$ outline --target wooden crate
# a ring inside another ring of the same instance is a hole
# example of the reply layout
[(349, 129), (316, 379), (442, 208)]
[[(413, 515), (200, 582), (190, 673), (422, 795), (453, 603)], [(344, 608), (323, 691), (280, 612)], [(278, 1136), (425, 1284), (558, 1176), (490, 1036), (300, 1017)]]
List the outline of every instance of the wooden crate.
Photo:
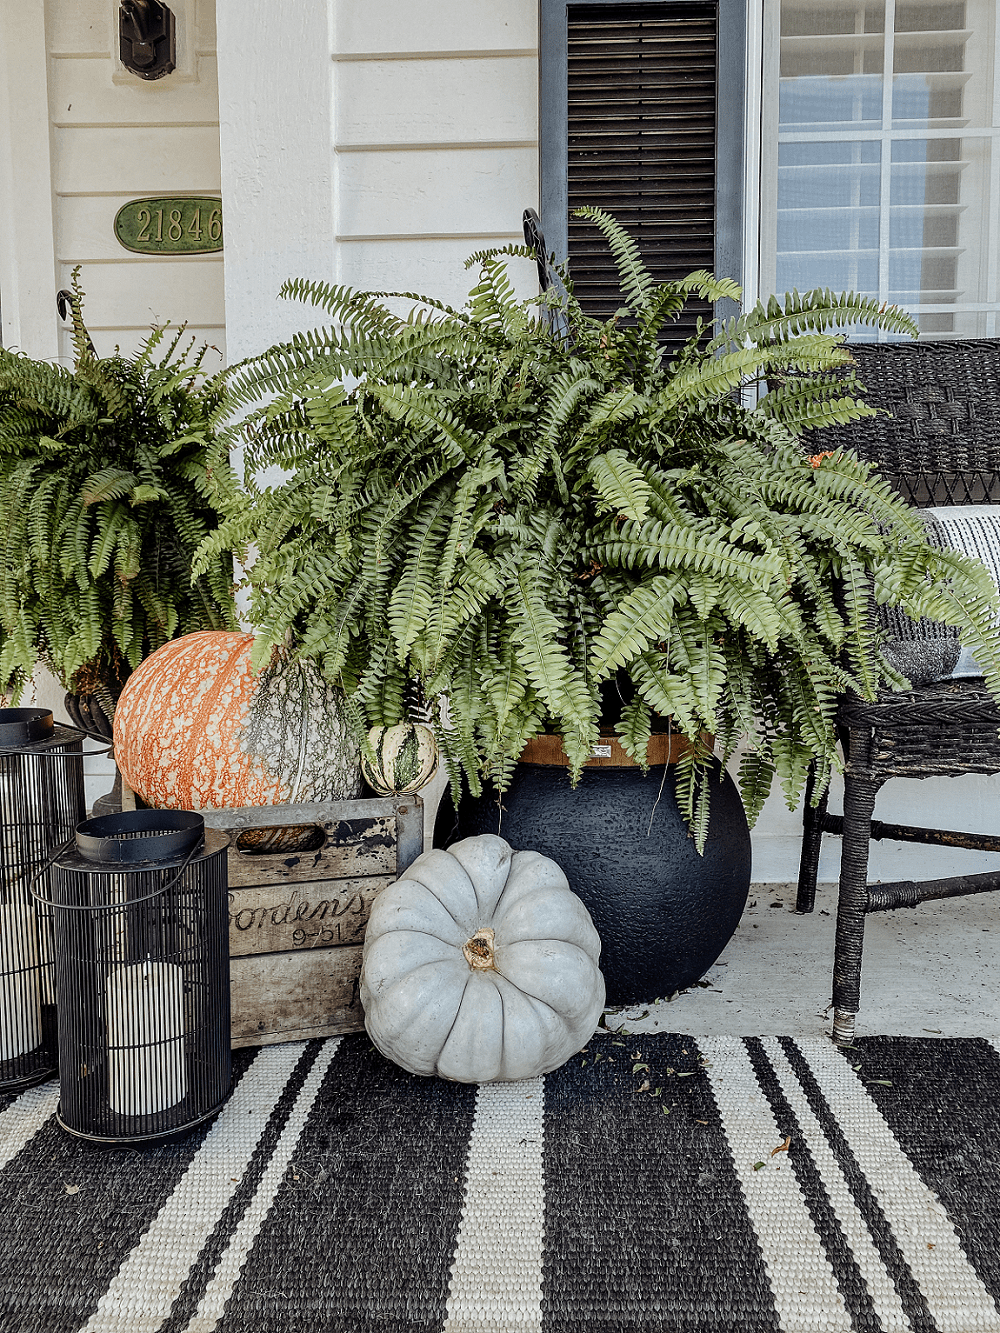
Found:
[[(207, 826), (230, 835), (229, 866), (232, 1046), (255, 1046), (362, 1030), (364, 1025), (358, 990), (364, 932), (374, 895), (400, 875), (423, 849), (423, 812), (419, 796), (409, 796), (238, 809), (202, 811)], [(307, 830), (309, 850), (254, 852), (263, 829)]]

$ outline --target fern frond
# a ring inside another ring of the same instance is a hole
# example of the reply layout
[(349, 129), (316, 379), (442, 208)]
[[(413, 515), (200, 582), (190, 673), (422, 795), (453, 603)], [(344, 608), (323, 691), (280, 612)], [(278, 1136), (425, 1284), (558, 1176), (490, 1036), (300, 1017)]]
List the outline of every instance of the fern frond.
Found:
[(674, 624), (674, 608), (679, 596), (683, 596), (681, 578), (676, 576), (657, 576), (636, 588), (621, 601), (619, 608), (606, 617), (592, 645), (590, 665), (596, 680), (602, 680), (649, 650), (652, 645), (670, 637)]
[(138, 479), (134, 473), (117, 467), (107, 467), (85, 479), (81, 491), (81, 499), (85, 507), (103, 501), (120, 499), (130, 494), (138, 484)]
[(741, 757), (738, 769), (738, 784), (748, 822), (752, 828), (757, 819), (771, 790), (775, 768), (769, 757), (758, 750), (747, 750)]
[(621, 514), (641, 525), (647, 517), (651, 492), (643, 470), (633, 463), (626, 453), (619, 449), (611, 449), (591, 459), (588, 471), (600, 498), (599, 508)]
[(574, 210), (573, 216), (586, 219), (594, 223), (606, 241), (618, 268), (620, 284), (628, 306), (637, 311), (644, 311), (648, 305), (656, 284), (643, 261), (637, 244), (611, 215), (597, 208), (585, 207)]
[(878, 327), (889, 332), (917, 336), (917, 328), (912, 318), (899, 308), (882, 304), (875, 298), (862, 297), (854, 293), (835, 294), (831, 289), (817, 289), (801, 294), (794, 290), (781, 300), (773, 295), (766, 304), (758, 302), (749, 313), (746, 320), (747, 333), (755, 342), (784, 340), (805, 333), (862, 324)]
[(648, 766), (648, 747), (652, 732), (652, 711), (648, 704), (641, 698), (636, 697), (622, 707), (620, 720), (615, 724), (615, 729), (624, 750), (632, 758), (645, 770)]

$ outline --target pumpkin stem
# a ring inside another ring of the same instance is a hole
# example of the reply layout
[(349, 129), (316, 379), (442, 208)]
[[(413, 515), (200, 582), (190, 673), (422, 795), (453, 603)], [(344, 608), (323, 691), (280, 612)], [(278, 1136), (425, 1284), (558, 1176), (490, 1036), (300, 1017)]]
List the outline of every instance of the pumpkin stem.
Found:
[(463, 947), (463, 953), (472, 970), (482, 970), (495, 969), (494, 960), (494, 939), (495, 933), (493, 928), (485, 927), (476, 931)]

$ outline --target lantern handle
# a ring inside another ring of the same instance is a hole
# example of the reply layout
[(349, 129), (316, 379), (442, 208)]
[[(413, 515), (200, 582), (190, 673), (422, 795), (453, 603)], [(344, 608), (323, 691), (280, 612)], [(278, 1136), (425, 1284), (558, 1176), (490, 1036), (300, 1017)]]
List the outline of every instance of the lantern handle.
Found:
[(113, 750), (113, 742), (109, 736), (83, 726), (78, 725), (74, 721), (69, 728), (80, 733), (87, 739), (102, 742), (104, 749), (87, 752), (83, 752), (90, 757), (111, 754)]
[[(58, 903), (41, 893), (36, 891), (35, 886), (57, 859), (75, 845), (75, 837), (68, 839), (51, 853), (29, 882), (28, 889), (34, 899), (46, 907), (72, 911), (92, 912), (126, 909), (161, 896), (167, 892), (177, 884), (186, 870), (190, 861), (205, 846), (203, 838), (194, 844), (188, 852), (173, 878), (169, 882), (148, 894), (119, 903), (103, 905), (84, 904), (80, 905)], [(131, 873), (141, 869), (136, 863), (132, 863), (135, 868)], [(113, 872), (88, 872), (91, 873), (129, 873), (118, 871)]]
[[(33, 757), (53, 757), (63, 759), (68, 758), (66, 750), (55, 748), (44, 750), (32, 750), (28, 751), (22, 747), (5, 749), (0, 747), (0, 758), (22, 754), (29, 754)], [(86, 758), (113, 755), (113, 744), (107, 744), (108, 738), (100, 736), (96, 733), (84, 732), (84, 740), (99, 740), (105, 742), (104, 748), (89, 751), (81, 750), (80, 756)], [(81, 731), (82, 729), (74, 728), (74, 730)]]
[[(99, 741), (103, 748), (87, 751), (81, 750), (81, 757), (99, 757), (113, 754), (113, 743), (108, 736), (73, 724), (57, 724), (67, 731), (75, 732), (85, 740)], [(34, 742), (28, 742), (0, 747), (0, 758), (28, 753), (34, 756), (54, 757), (65, 759), (68, 753), (58, 745), (73, 742), (61, 742), (49, 749), (26, 749), (27, 745)], [(43, 736), (42, 740), (52, 738)]]
[(106, 750), (99, 752), (95, 751), (89, 753), (110, 753), (113, 749), (113, 743), (108, 736), (89, 729), (77, 726), (73, 723), (73, 729), (83, 734), (86, 739), (95, 740), (104, 743)]

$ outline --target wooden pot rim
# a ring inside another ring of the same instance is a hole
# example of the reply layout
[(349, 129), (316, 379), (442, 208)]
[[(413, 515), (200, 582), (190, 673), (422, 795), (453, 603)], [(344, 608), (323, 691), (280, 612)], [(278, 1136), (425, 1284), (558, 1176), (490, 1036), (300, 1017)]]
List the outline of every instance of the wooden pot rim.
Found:
[[(539, 765), (568, 767), (570, 762), (563, 748), (561, 735), (538, 735), (528, 742), (519, 758), (519, 762)], [(675, 762), (693, 747), (684, 735), (672, 733), (653, 733), (647, 747), (647, 762), (652, 765), (670, 764)], [(585, 768), (608, 768), (639, 767), (636, 761), (630, 757), (622, 747), (617, 737), (612, 735), (601, 735), (593, 756), (583, 764)], [(714, 735), (702, 732), (702, 739), (709, 748), (714, 744)]]

